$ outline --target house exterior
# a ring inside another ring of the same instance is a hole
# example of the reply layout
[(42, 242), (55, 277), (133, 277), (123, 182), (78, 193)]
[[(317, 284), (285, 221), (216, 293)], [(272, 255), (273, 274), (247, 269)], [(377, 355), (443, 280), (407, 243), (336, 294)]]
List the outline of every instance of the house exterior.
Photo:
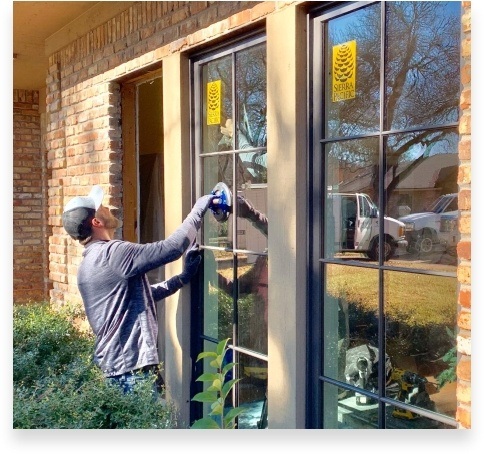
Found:
[[(117, 207), (124, 224), (120, 237), (134, 242), (161, 241), (183, 221), (197, 197), (209, 193), (220, 180), (227, 184), (233, 196), (233, 212), (220, 223), (208, 211), (198, 239), (205, 253), (197, 281), (159, 304), (160, 348), (168, 397), (179, 411), (182, 429), (208, 411), (190, 398), (202, 388), (195, 380), (209, 365), (194, 361), (201, 351), (214, 348), (218, 340), (230, 337), (232, 358), (238, 363), (234, 402), (250, 410), (239, 421), (239, 428), (309, 429), (342, 428), (471, 428), (471, 2), (253, 2), (166, 1), (162, 2), (94, 2), (89, 14), (71, 22), (62, 39), (57, 35), (44, 42), (49, 52), (44, 86), (38, 90), (13, 88), (13, 304), (45, 300), (58, 304), (82, 304), (75, 280), (83, 248), (67, 236), (60, 223), (63, 205), (75, 195), (86, 195), (93, 184), (100, 184), (108, 195), (104, 202)], [(452, 250), (415, 251), (386, 258), (385, 214), (398, 219), (398, 208), (413, 200), (412, 212), (420, 211), (427, 201), (450, 189), (458, 193), (458, 243)], [(369, 193), (375, 207), (360, 207), (361, 222), (354, 226), (344, 210), (338, 222), (358, 238), (364, 238), (370, 217), (380, 222), (380, 234), (371, 249), (379, 259), (335, 247), (335, 221), (329, 194), (344, 191)], [(264, 233), (240, 214), (236, 195), (244, 196), (271, 221)], [(154, 283), (180, 272), (184, 263), (179, 260), (149, 274)], [(455, 379), (451, 378), (452, 366), (443, 356), (456, 359)]]

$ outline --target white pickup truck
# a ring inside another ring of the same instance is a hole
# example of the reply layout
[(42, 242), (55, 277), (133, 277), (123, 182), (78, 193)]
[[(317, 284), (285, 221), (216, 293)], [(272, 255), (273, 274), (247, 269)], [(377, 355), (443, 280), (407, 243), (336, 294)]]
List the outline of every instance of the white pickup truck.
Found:
[[(328, 204), (332, 206), (333, 218), (326, 227), (330, 228), (334, 224), (334, 252), (359, 252), (363, 253), (372, 260), (378, 260), (379, 248), (379, 217), (378, 208), (366, 193), (330, 193), (328, 197)], [(390, 217), (384, 216), (384, 260), (388, 260), (394, 256), (398, 250), (398, 255), (405, 254), (408, 244), (405, 236), (404, 223)]]
[(398, 219), (405, 224), (405, 230), (409, 251), (414, 250), (424, 254), (429, 253), (438, 247), (445, 249), (451, 248), (456, 246), (458, 239), (457, 223), (458, 209), (458, 205), (457, 192), (440, 196), (433, 202), (428, 211), (409, 214)]

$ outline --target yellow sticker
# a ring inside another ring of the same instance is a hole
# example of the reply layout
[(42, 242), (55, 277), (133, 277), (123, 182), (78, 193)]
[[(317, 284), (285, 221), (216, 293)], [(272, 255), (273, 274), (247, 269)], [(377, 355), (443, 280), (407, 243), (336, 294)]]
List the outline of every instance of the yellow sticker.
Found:
[(332, 84), (333, 88), (332, 97), (333, 102), (337, 102), (355, 98), (356, 84), (356, 41), (354, 40), (342, 44), (333, 46), (333, 73)]
[(207, 125), (216, 125), (220, 124), (221, 120), (221, 80), (217, 80), (215, 81), (207, 83)]

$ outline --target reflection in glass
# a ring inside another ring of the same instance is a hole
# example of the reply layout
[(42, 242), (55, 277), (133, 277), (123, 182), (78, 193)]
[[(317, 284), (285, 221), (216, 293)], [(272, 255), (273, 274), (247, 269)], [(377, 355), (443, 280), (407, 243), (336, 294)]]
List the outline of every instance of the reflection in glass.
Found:
[[(381, 5), (376, 3), (352, 13), (328, 21), (328, 41), (325, 67), (329, 69), (329, 75), (326, 79), (326, 92), (332, 96), (325, 96), (326, 131), (325, 138), (348, 137), (373, 132), (379, 130), (380, 106), (380, 55), (381, 51), (380, 22)], [(347, 51), (345, 45), (354, 41), (354, 47)]]
[(386, 210), (389, 215), (396, 217), (405, 224), (405, 234), (408, 245), (400, 266), (421, 268), (435, 270), (434, 264), (442, 265), (439, 270), (455, 271), (457, 263), (456, 247), (459, 237), (457, 227), (458, 209), (457, 204), (458, 142), (458, 132), (454, 129), (445, 129), (441, 130), (423, 131), (388, 136), (386, 143), (387, 166), (386, 195)]
[[(216, 184), (221, 181), (230, 183), (232, 180), (233, 156), (229, 155), (205, 157), (203, 160), (203, 193), (208, 194), (212, 191)], [(217, 221), (209, 210), (207, 214), (204, 218), (203, 229), (203, 245), (226, 248), (233, 248), (232, 219), (230, 216), (227, 221), (221, 222)]]
[[(326, 145), (326, 194), (324, 214), (324, 232), (325, 258), (342, 257), (349, 257), (353, 259), (365, 259), (378, 260), (379, 246), (379, 211), (377, 206), (379, 198), (378, 185), (379, 155), (378, 138), (368, 138), (367, 139), (349, 140)], [(384, 243), (389, 245), (385, 250), (386, 256), (393, 256), (401, 246), (401, 242), (404, 234), (401, 223), (393, 219), (385, 219), (385, 239)]]
[(230, 127), (232, 116), (232, 60), (230, 56), (226, 56), (219, 59), (209, 62), (202, 67), (202, 97), (201, 101), (202, 115), (202, 153), (210, 153), (219, 151), (225, 149), (231, 148), (231, 143), (225, 144), (224, 141), (226, 137), (221, 133), (221, 127)]
[(455, 374), (456, 347), (456, 317), (457, 279), (453, 277), (445, 277), (399, 272), (385, 272), (384, 277), (385, 286), (386, 348), (393, 367), (392, 381), (387, 386), (385, 395), (423, 408), (454, 417), (456, 409)]
[(265, 147), (267, 143), (267, 130), (266, 113), (267, 109), (266, 64), (266, 48), (264, 43), (241, 51), (236, 54), (236, 83), (237, 105), (237, 149)]
[(357, 405), (355, 395), (351, 396), (342, 395), (340, 390), (335, 386), (325, 382), (324, 387), (324, 395), (322, 412), (324, 429), (374, 429), (378, 427), (378, 404), (373, 402), (371, 404), (363, 405)]
[(443, 423), (408, 411), (397, 406), (390, 405), (386, 405), (385, 412), (386, 421), (385, 419), (386, 428), (391, 429), (456, 429), (453, 425)]
[(239, 393), (239, 406), (246, 410), (238, 419), (238, 429), (247, 429), (268, 428), (268, 420), (267, 389), (268, 373), (267, 362), (250, 356), (238, 353), (238, 357), (240, 378)]
[(250, 187), (244, 190), (239, 190), (237, 194), (237, 248), (258, 252), (267, 252), (268, 221), (265, 214), (267, 211), (267, 185)]
[(459, 2), (415, 2), (400, 1), (386, 3), (387, 11), (387, 60), (385, 64), (387, 128), (392, 130), (432, 124), (436, 125), (457, 122), (460, 86), (460, 55), (461, 31), (460, 22), (461, 6)]
[(238, 284), (237, 315), (238, 313), (238, 345), (260, 353), (267, 354), (267, 312), (268, 308), (267, 304), (268, 300), (268, 262), (267, 255), (255, 255), (249, 254), (245, 255), (239, 254), (237, 257), (238, 266), (237, 270)]
[[(327, 264), (325, 276), (324, 327), (323, 363), (324, 375), (373, 392), (377, 391), (378, 372), (377, 368), (378, 354), (378, 301), (378, 270), (339, 265)], [(366, 364), (359, 362), (359, 358), (366, 358)]]
[(204, 322), (203, 331), (205, 335), (218, 339), (233, 338), (233, 296), (230, 288), (221, 288), (220, 284), (226, 280), (228, 281), (233, 280), (232, 254), (204, 249), (203, 254)]

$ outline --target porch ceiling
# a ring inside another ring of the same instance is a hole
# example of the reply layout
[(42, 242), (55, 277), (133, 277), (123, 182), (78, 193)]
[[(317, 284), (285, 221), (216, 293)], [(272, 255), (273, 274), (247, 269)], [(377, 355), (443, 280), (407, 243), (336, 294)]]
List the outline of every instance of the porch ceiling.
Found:
[(13, 61), (13, 89), (39, 90), (44, 88), (48, 65), (48, 56), (66, 45), (71, 41), (86, 33), (92, 28), (105, 22), (126, 9), (136, 2), (108, 1), (13, 1), (13, 54), (18, 56)]

